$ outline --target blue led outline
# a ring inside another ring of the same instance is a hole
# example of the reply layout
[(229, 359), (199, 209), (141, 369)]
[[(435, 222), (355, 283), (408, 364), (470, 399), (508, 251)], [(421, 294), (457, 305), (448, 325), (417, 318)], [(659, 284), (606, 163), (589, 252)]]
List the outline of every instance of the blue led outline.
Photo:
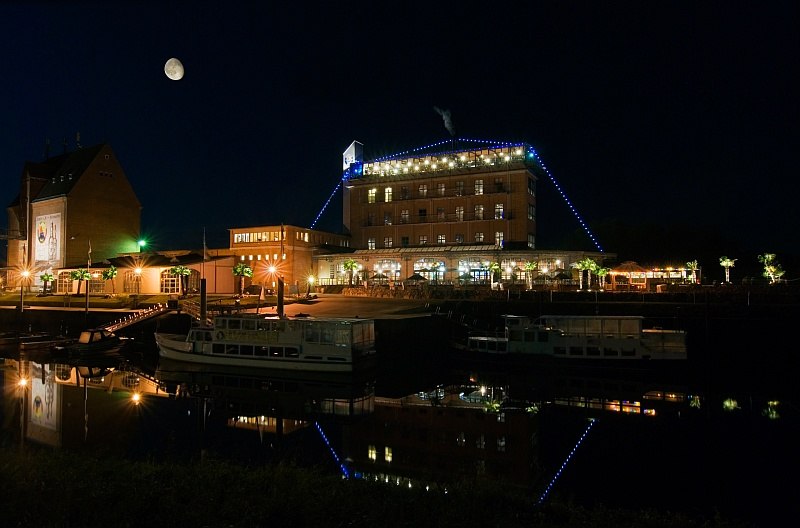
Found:
[(344, 477), (348, 479), (350, 478), (350, 473), (345, 465), (340, 459), (338, 455), (335, 451), (329, 440), (326, 435), (323, 431), (319, 422), (315, 421), (314, 424), (316, 428), (321, 436), (324, 442), (329, 449), (334, 459), (339, 466)]
[(541, 505), (545, 500), (547, 496), (552, 489), (555, 483), (561, 475), (566, 466), (591, 429), (598, 420), (594, 418), (591, 418), (587, 427), (573, 448), (564, 461), (559, 469), (553, 477), (550, 482), (537, 501), (537, 505)]
[[(529, 151), (553, 184), (582, 228), (599, 252), (603, 253), (604, 251), (597, 239), (560, 186), (553, 175), (546, 166), (537, 152), (531, 147)], [(447, 139), (435, 143), (386, 156), (375, 159), (364, 163), (373, 163), (386, 161), (408, 156), (408, 155), (453, 142), (453, 139)], [(473, 143), (481, 143), (485, 148), (527, 146), (524, 142), (515, 142), (471, 139), (467, 138), (460, 138), (455, 141)], [(326, 209), (341, 185), (343, 179), (340, 179), (335, 188), (310, 226), (312, 230)], [(454, 152), (464, 149), (456, 149)]]

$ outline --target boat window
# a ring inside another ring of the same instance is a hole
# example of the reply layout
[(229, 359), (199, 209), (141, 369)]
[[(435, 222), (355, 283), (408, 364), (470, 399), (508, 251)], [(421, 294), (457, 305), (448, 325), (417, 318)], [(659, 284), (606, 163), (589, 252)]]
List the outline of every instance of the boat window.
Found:
[(270, 350), (270, 357), (283, 357), (284, 355), (284, 348), (282, 347), (271, 347)]
[(220, 344), (214, 343), (212, 349), (212, 353), (215, 354), (224, 354), (225, 352), (225, 346), (224, 344)]
[(318, 356), (314, 355), (316, 356), (305, 356), (305, 359), (310, 360), (322, 360), (322, 356)]
[(318, 326), (317, 326), (312, 323), (305, 327), (305, 341), (309, 343), (319, 343), (320, 339), (319, 330)]
[(287, 347), (285, 350), (285, 357), (290, 358), (299, 358), (299, 353), (298, 349), (294, 348)]
[(215, 317), (214, 324), (215, 328), (222, 329), (226, 328), (226, 323), (227, 319), (219, 317)]
[(556, 346), (558, 347), (554, 347), (554, 354), (559, 355), (564, 355), (566, 354), (566, 350), (565, 347)]
[(600, 349), (597, 347), (587, 347), (586, 350), (586, 354), (589, 356), (599, 356), (600, 354)]
[(572, 355), (583, 355), (583, 348), (581, 347), (576, 347), (573, 346), (569, 347), (569, 354)]
[(229, 345), (225, 345), (225, 354), (230, 355), (238, 355), (239, 351), (238, 349), (238, 345), (233, 345), (227, 344)]
[(254, 354), (257, 356), (268, 356), (269, 354), (269, 347), (265, 346), (257, 346), (256, 348), (255, 346)]
[(228, 322), (228, 328), (231, 329), (240, 329), (242, 321), (239, 319), (229, 319)]
[(617, 356), (619, 355), (617, 350), (616, 349), (604, 348), (603, 352), (604, 356)]
[(347, 347), (350, 345), (351, 327), (336, 327), (335, 346)]
[(242, 329), (247, 330), (255, 330), (256, 328), (256, 320), (252, 319), (242, 320)]
[(632, 350), (627, 350), (623, 349), (621, 352), (621, 355), (626, 357), (630, 357), (635, 356), (635, 350), (631, 349)]
[(240, 348), (240, 352), (238, 352), (242, 355), (252, 356), (254, 353), (253, 348), (255, 348), (251, 345), (241, 345)]
[(326, 359), (329, 361), (342, 362), (346, 361), (346, 358), (337, 356), (328, 356)]
[(212, 341), (212, 333), (207, 331), (205, 332), (204, 333), (203, 340), (206, 341)]
[(334, 329), (329, 325), (324, 325), (320, 330), (320, 343), (326, 345), (333, 345), (334, 341)]

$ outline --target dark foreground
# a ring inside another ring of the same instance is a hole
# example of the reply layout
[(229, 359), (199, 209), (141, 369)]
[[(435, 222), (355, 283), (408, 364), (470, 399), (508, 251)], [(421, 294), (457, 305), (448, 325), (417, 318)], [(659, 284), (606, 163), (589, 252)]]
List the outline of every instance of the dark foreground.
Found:
[(664, 513), (596, 508), (589, 510), (568, 504), (548, 503), (538, 507), (531, 497), (510, 493), (508, 489), (468, 482), (446, 490), (410, 489), (359, 480), (347, 480), (287, 465), (263, 468), (247, 467), (211, 460), (193, 466), (131, 461), (106, 457), (99, 458), (26, 446), (25, 452), (5, 441), (0, 453), (0, 526), (96, 526), (135, 527), (145, 523), (158, 526), (231, 527), (379, 526), (384, 527), (456, 526), (551, 527), (595, 526), (624, 527), (744, 527), (752, 525), (717, 518), (695, 519)]

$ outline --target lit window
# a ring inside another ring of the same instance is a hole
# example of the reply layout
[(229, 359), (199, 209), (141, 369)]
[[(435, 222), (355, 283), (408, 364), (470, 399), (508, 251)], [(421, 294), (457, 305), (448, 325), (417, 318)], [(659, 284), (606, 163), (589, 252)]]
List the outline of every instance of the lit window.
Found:
[(437, 237), (437, 243), (440, 244), (445, 244), (446, 242), (446, 238), (445, 234), (438, 234)]
[(385, 212), (384, 215), (384, 225), (392, 225), (392, 214), (389, 212)]
[(474, 188), (474, 194), (477, 195), (482, 195), (484, 192), (483, 180), (481, 179), (480, 179), (475, 181)]
[(495, 204), (495, 213), (494, 218), (497, 219), (503, 219), (504, 207), (505, 206), (501, 203), (499, 204)]
[(377, 189), (369, 189), (368, 192), (368, 203), (375, 203), (376, 199)]
[(460, 447), (464, 447), (466, 443), (466, 437), (464, 432), (460, 432), (457, 438), (457, 445)]
[(391, 248), (393, 245), (393, 238), (391, 237), (385, 237), (384, 240), (384, 247), (389, 248)]
[(484, 240), (484, 236), (483, 232), (476, 232), (475, 235), (475, 242), (483, 242)]
[(392, 189), (391, 187), (387, 187), (385, 190), (385, 202), (391, 202), (392, 200)]
[(392, 462), (392, 448), (387, 446), (384, 450), (384, 458), (386, 462)]
[(463, 221), (464, 219), (464, 207), (462, 206), (457, 206), (455, 209), (455, 216), (457, 221)]
[(426, 245), (427, 243), (427, 235), (420, 235), (419, 238), (419, 245)]
[(419, 196), (422, 197), (426, 197), (427, 195), (427, 191), (428, 189), (427, 184), (421, 184), (418, 189), (419, 191)]
[(496, 232), (495, 233), (495, 244), (502, 247), (504, 238), (504, 234), (502, 231), (498, 231)]
[(457, 181), (455, 185), (456, 189), (455, 190), (455, 195), (458, 196), (462, 196), (464, 192), (464, 182), (462, 181)]
[(375, 249), (376, 247), (376, 242), (375, 238), (369, 238), (368, 241), (368, 249)]
[(446, 191), (445, 184), (443, 183), (438, 183), (437, 188), (439, 196), (444, 196)]
[(437, 210), (437, 218), (442, 221), (446, 219), (445, 209), (442, 207), (438, 207)]
[(531, 204), (528, 204), (528, 219), (531, 220), (535, 220), (536, 213), (535, 206)]
[(369, 445), (368, 448), (368, 459), (374, 461), (376, 461), (377, 457), (377, 451), (375, 446), (373, 445)]
[(475, 220), (483, 220), (484, 205), (475, 205), (474, 208), (474, 214)]
[(464, 235), (462, 234), (455, 234), (454, 240), (456, 244), (463, 244), (464, 242)]
[(497, 438), (497, 451), (503, 452), (506, 451), (506, 438), (505, 436), (501, 436)]
[(409, 223), (410, 216), (409, 214), (409, 210), (405, 209), (401, 211), (401, 223), (406, 224), (404, 223)]

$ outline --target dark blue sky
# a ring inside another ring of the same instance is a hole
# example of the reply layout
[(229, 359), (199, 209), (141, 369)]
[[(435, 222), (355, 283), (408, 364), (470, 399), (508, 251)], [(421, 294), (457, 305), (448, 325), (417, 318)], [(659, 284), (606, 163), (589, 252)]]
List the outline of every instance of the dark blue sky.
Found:
[[(531, 142), (589, 226), (595, 227), (605, 251), (629, 254), (640, 230), (669, 228), (665, 237), (693, 229), (718, 241), (712, 248), (734, 258), (737, 251), (798, 253), (797, 165), (798, 137), (798, 2), (485, 2), (341, 2), (345, 7), (306, 1), (277, 6), (269, 2), (164, 2), (6, 2), (0, 5), (0, 120), (1, 201), (12, 202), (24, 160), (41, 160), (48, 137), (54, 154), (74, 147), (77, 131), (83, 145), (110, 142), (143, 204), (142, 228), (160, 249), (201, 245), (204, 226), (211, 245), (227, 245), (227, 228), (280, 223), (310, 226), (341, 176), (341, 153), (354, 139), (364, 143), (368, 159), (429, 144), (451, 137), (435, 107), (450, 111), (456, 137)], [(546, 250), (573, 236), (578, 225), (543, 190), (539, 210), (539, 245)], [(162, 68), (169, 57), (179, 57), (187, 71), (182, 81), (167, 80)], [(337, 232), (341, 222), (338, 196), (334, 207), (317, 225)]]

